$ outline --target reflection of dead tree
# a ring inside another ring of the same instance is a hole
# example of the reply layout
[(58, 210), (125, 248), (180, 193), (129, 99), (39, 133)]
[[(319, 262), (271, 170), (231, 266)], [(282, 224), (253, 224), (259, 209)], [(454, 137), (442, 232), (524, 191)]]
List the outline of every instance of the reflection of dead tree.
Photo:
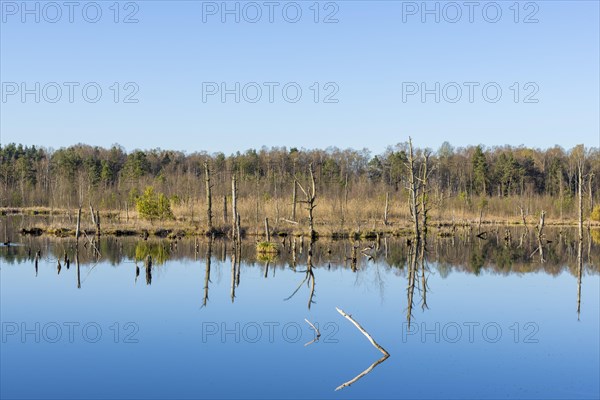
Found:
[(145, 265), (146, 275), (146, 283), (147, 285), (151, 285), (152, 279), (152, 259), (151, 255), (148, 255), (146, 259)]
[(312, 341), (308, 342), (304, 345), (305, 347), (309, 345), (319, 341), (321, 334), (318, 328), (313, 325), (309, 320), (305, 318), (305, 320), (315, 332), (315, 337)]
[(211, 262), (212, 252), (213, 239), (212, 235), (209, 239), (206, 255), (206, 261), (204, 285), (204, 289), (203, 306), (206, 306), (208, 299), (210, 275)]
[(407, 293), (407, 318), (408, 326), (410, 327), (412, 316), (413, 300), (415, 287), (416, 277), (417, 261), (416, 248), (415, 250), (416, 244), (412, 243), (409, 249), (408, 260)]
[(362, 372), (352, 379), (346, 382), (339, 386), (335, 389), (336, 391), (342, 389), (351, 385), (369, 373), (378, 365), (387, 359), (390, 355), (383, 347), (379, 345), (367, 331), (350, 315), (346, 313), (342, 310), (336, 306), (336, 309), (343, 317), (347, 319), (370, 341), (372, 345), (380, 351), (384, 356), (375, 362), (368, 368)]
[(351, 252), (351, 256), (349, 259), (351, 263), (351, 268), (352, 272), (356, 272), (357, 270), (357, 254), (358, 244), (353, 244), (352, 247)]
[(79, 253), (79, 249), (77, 245), (76, 247), (75, 258), (76, 266), (76, 270), (77, 288), (80, 289), (81, 287), (80, 270)]
[(580, 316), (581, 294), (582, 275), (583, 271), (583, 256), (582, 252), (583, 242), (579, 240), (578, 245), (578, 277), (577, 300), (577, 307), (578, 321)]
[(352, 379), (344, 383), (336, 388), (335, 391), (337, 391), (349, 386), (350, 386), (366, 375), (370, 373), (374, 368), (389, 358), (389, 355), (385, 355), (376, 361), (370, 366), (365, 370)]
[(544, 255), (543, 242), (542, 244), (543, 233), (545, 222), (545, 212), (546, 211), (542, 210), (539, 224), (536, 228), (537, 233), (538, 247), (531, 255), (530, 257), (533, 257), (538, 251), (540, 254), (540, 262), (543, 263), (545, 262)]
[(38, 275), (38, 267), (39, 259), (41, 255), (41, 252), (38, 250), (36, 253), (34, 261), (35, 273), (36, 278)]
[(421, 269), (421, 275), (422, 297), (422, 302), (421, 306), (423, 310), (428, 309), (427, 300), (427, 288), (426, 267), (425, 253), (426, 249), (426, 236), (421, 243), (420, 248), (419, 261)]
[(231, 261), (232, 265), (231, 270), (231, 300), (233, 304), (235, 297), (236, 277), (236, 255), (237, 251), (235, 245), (234, 246), (233, 251), (231, 257)]
[(284, 301), (290, 300), (300, 289), (306, 281), (310, 288), (308, 303), (308, 309), (310, 310), (312, 304), (314, 303), (313, 299), (315, 290), (315, 279), (313, 271), (312, 259), (313, 247), (313, 241), (311, 241), (309, 245), (308, 251), (307, 264), (307, 269), (305, 272), (305, 277), (294, 291), (290, 296), (284, 299)]

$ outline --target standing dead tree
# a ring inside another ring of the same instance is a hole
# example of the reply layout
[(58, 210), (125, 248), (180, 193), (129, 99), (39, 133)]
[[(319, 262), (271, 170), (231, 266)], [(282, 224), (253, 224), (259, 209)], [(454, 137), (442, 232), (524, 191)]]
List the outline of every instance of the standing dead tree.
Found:
[(431, 150), (425, 150), (422, 155), (421, 177), (419, 178), (421, 190), (421, 203), (420, 201), (422, 220), (422, 225), (423, 237), (427, 237), (428, 221), (428, 214), (430, 210), (429, 205), (429, 187), (428, 189), (429, 178), (434, 169), (430, 167)]
[(76, 228), (76, 244), (77, 248), (78, 248), (80, 232), (81, 224), (81, 212), (82, 214), (81, 204), (78, 209), (77, 219)]
[(386, 192), (385, 204), (384, 213), (384, 221), (383, 221), (385, 226), (388, 226), (389, 222), (388, 220), (389, 204), (389, 192), (390, 191)]
[(306, 205), (306, 207), (308, 214), (309, 229), (311, 241), (315, 239), (316, 233), (314, 227), (314, 220), (313, 211), (316, 206), (315, 202), (316, 198), (316, 186), (313, 167), (313, 163), (309, 163), (309, 171), (311, 183), (310, 191), (305, 190), (305, 189), (298, 180), (299, 179), (295, 178), (295, 182), (304, 194), (306, 199), (303, 201)]
[(233, 219), (232, 230), (231, 235), (234, 241), (239, 239), (236, 234), (238, 230), (238, 223), (237, 198), (237, 181), (236, 176), (234, 171), (232, 174), (232, 215)]
[(292, 201), (292, 210), (291, 219), (292, 221), (296, 221), (296, 214), (297, 194), (297, 184), (295, 180), (293, 184)]
[(578, 180), (578, 238), (581, 243), (583, 240), (583, 189), (585, 177), (584, 178), (585, 155), (585, 149), (583, 153), (577, 162)]
[(419, 192), (420, 186), (415, 164), (416, 164), (415, 158), (413, 150), (412, 140), (409, 136), (408, 160), (405, 164), (408, 172), (408, 184), (407, 188), (409, 191), (410, 197), (410, 201), (409, 205), (414, 228), (414, 236), (417, 241), (420, 237), (419, 210)]
[(544, 256), (543, 241), (542, 242), (543, 236), (543, 232), (545, 224), (545, 214), (546, 214), (544, 210), (542, 210), (540, 217), (540, 221), (537, 227), (536, 228), (537, 233), (538, 247), (531, 255), (531, 258), (537, 252), (541, 253), (540, 254), (540, 262), (543, 263), (545, 262)]
[(212, 215), (212, 199), (211, 192), (210, 171), (209, 166), (207, 161), (205, 161), (204, 164), (205, 175), (206, 197), (206, 201), (207, 223), (207, 233), (210, 234), (213, 232)]

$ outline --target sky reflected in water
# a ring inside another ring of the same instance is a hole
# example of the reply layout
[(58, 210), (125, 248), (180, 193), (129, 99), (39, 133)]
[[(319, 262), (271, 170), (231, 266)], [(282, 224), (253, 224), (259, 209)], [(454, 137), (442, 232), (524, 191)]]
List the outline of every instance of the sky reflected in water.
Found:
[[(464, 233), (451, 238), (430, 238), (424, 264), (418, 264), (411, 279), (411, 249), (403, 238), (390, 238), (358, 243), (348, 240), (333, 242), (318, 240), (313, 246), (312, 277), (306, 280), (308, 241), (297, 241), (296, 267), (291, 254), (292, 240), (287, 237), (278, 258), (257, 260), (253, 240), (246, 241), (236, 262), (232, 262), (232, 243), (224, 240), (177, 241), (131, 238), (101, 238), (98, 262), (93, 250), (80, 244), (79, 289), (73, 239), (21, 238), (22, 245), (0, 248), (2, 342), (0, 395), (4, 398), (326, 398), (596, 398), (600, 395), (599, 302), (598, 245), (587, 234), (581, 249), (582, 266), (579, 286), (578, 247), (572, 232), (547, 231), (554, 243), (547, 245), (544, 264), (532, 253), (536, 243), (528, 237), (520, 244), (518, 232), (513, 233), (510, 245), (501, 231), (484, 241)], [(354, 325), (336, 311), (337, 306), (352, 316), (391, 355), (350, 386), (333, 391), (383, 358), (381, 354)], [(149, 283), (144, 261), (149, 253), (154, 260)], [(321, 335), (316, 342), (314, 332), (306, 318), (319, 329)], [(34, 253), (41, 251), (36, 275)], [(356, 265), (352, 262), (354, 245), (358, 245)], [(70, 261), (68, 269), (64, 261), (65, 250)], [(207, 255), (211, 257), (207, 274)]]

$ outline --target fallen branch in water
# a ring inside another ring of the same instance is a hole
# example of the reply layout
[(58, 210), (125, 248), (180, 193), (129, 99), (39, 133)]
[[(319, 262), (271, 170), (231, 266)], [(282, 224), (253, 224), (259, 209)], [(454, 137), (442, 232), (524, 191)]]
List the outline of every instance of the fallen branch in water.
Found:
[(314, 339), (304, 345), (305, 347), (313, 343), (318, 341), (321, 335), (321, 334), (317, 327), (314, 326), (309, 320), (305, 318), (305, 320), (315, 332), (316, 335)]
[(336, 310), (344, 317), (353, 323), (360, 332), (364, 334), (374, 347), (375, 347), (386, 356), (390, 357), (389, 356), (390, 354), (372, 338), (372, 337), (359, 323), (352, 318), (352, 316), (346, 313), (342, 310), (336, 306)]

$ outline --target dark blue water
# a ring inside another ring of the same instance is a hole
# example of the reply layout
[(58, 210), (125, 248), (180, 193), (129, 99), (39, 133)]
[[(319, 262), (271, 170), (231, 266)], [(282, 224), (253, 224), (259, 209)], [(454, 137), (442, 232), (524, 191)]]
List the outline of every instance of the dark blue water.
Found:
[[(400, 261), (409, 251), (404, 241), (387, 241), (387, 256), (382, 244), (372, 261), (361, 255), (354, 272), (347, 258), (351, 244), (315, 243), (314, 292), (309, 310), (312, 277), (289, 299), (306, 275), (306, 245), (294, 271), (287, 253), (272, 262), (256, 261), (251, 244), (245, 249), (237, 281), (235, 268), (232, 275), (231, 246), (216, 240), (211, 251), (210, 278), (206, 286), (206, 242), (195, 255), (193, 241), (170, 251), (168, 258), (153, 265), (151, 284), (147, 284), (143, 262), (136, 280), (135, 249), (139, 249), (138, 239), (104, 241), (100, 249), (103, 254), (97, 264), (89, 249), (81, 249), (80, 284), (78, 288), (72, 240), (23, 239), (25, 246), (0, 249), (1, 311), (2, 331), (0, 385), (1, 398), (483, 398), (599, 398), (600, 277), (597, 264), (598, 244), (585, 242), (580, 286), (578, 276), (577, 247), (567, 241), (560, 250), (546, 249), (548, 260), (542, 265), (536, 257), (525, 263), (520, 258), (507, 265), (498, 262), (502, 244), (486, 250), (483, 243), (436, 242), (428, 244), (428, 260), (424, 269), (417, 268), (410, 328), (408, 324), (409, 263)], [(349, 321), (336, 312), (336, 306), (353, 316), (391, 356), (349, 387), (334, 391), (383, 357)], [(56, 260), (66, 249), (72, 260), (69, 269), (63, 264), (59, 275)], [(43, 249), (37, 276), (29, 247)], [(315, 337), (305, 318), (320, 328), (321, 338), (305, 347)], [(481, 266), (477, 259), (494, 255)], [(425, 288), (420, 278), (423, 271), (427, 280)]]

